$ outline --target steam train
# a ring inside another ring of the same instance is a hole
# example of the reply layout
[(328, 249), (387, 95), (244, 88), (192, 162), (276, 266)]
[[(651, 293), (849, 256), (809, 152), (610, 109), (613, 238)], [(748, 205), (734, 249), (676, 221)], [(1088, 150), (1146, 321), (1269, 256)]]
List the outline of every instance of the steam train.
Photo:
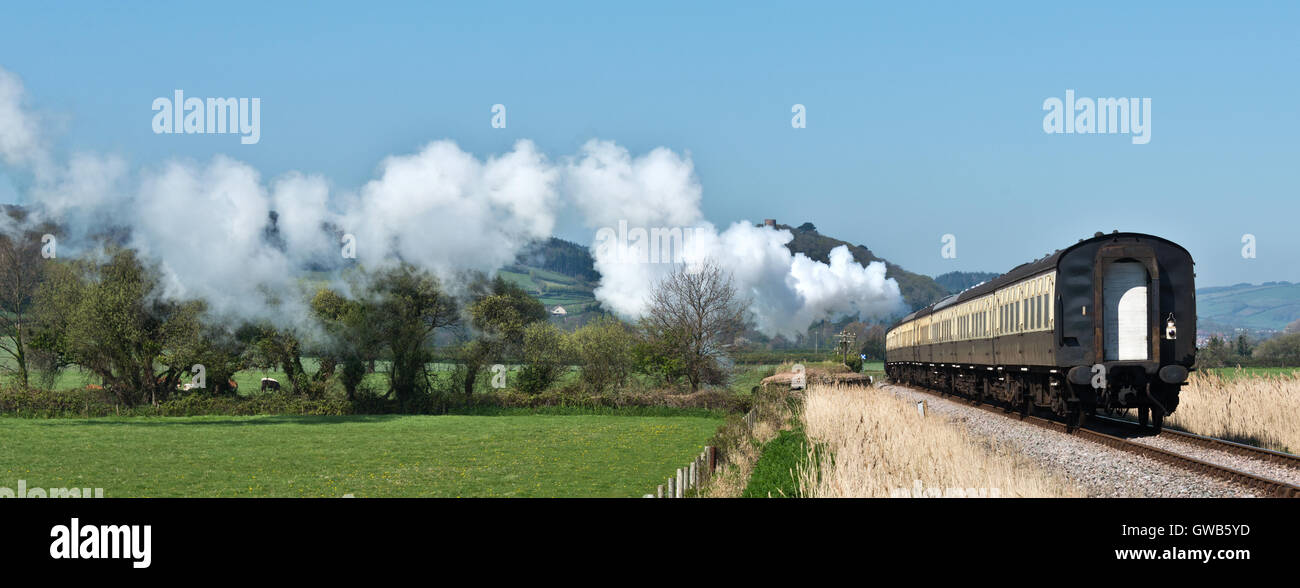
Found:
[(893, 380), (998, 403), (1026, 414), (1037, 409), (1048, 409), (1075, 427), (1099, 409), (1137, 409), (1139, 424), (1160, 429), (1164, 416), (1173, 413), (1195, 359), (1195, 321), (1194, 262), (1183, 246), (1145, 233), (1101, 233), (907, 315), (886, 332), (886, 372)]

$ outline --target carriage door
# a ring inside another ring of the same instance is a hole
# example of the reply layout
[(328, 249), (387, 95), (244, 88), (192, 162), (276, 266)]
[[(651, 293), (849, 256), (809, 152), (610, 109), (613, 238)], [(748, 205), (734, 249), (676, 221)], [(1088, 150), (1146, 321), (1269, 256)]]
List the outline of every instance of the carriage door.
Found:
[(1116, 262), (1109, 265), (1106, 271), (1103, 284), (1104, 312), (1104, 360), (1147, 360), (1149, 356), (1148, 329), (1148, 272), (1141, 262)]

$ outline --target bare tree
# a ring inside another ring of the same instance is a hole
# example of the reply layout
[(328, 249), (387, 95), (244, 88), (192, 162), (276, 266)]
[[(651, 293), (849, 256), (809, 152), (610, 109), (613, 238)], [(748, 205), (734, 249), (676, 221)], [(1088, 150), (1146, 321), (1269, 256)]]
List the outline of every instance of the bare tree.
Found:
[(28, 361), (28, 343), (25, 338), (29, 329), (35, 291), (44, 274), (44, 260), (41, 256), (40, 235), (28, 232), (11, 235), (0, 234), (0, 350), (13, 361), (5, 363), (3, 369), (15, 376), (22, 387), (26, 388), (29, 382)]
[(683, 371), (693, 391), (719, 373), (719, 360), (724, 357), (724, 350), (744, 328), (746, 303), (739, 300), (730, 275), (712, 260), (707, 260), (695, 267), (682, 267), (658, 283), (651, 294), (649, 308), (643, 324), (649, 336), (668, 343), (682, 362)]

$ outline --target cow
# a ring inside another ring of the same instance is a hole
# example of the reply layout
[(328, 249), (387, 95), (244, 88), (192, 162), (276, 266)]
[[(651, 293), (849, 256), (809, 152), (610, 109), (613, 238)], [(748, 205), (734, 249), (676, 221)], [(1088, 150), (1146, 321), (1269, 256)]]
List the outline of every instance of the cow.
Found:
[(265, 392), (269, 390), (276, 391), (280, 391), (280, 383), (276, 380), (272, 378), (261, 378), (261, 391)]

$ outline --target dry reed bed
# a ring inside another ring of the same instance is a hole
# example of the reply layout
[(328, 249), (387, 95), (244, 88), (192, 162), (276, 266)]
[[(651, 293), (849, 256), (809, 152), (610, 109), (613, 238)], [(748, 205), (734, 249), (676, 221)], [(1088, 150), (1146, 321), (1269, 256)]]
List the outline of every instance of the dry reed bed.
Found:
[(1224, 378), (1215, 373), (1195, 372), (1180, 394), (1180, 405), (1166, 421), (1166, 425), (1197, 434), (1239, 441), (1281, 451), (1300, 452), (1300, 378), (1284, 375), (1247, 375), (1239, 369), (1232, 378)]
[(1083, 496), (1083, 492), (1063, 478), (1048, 473), (1022, 456), (970, 436), (960, 425), (933, 414), (922, 418), (915, 405), (876, 388), (815, 386), (808, 387), (800, 417), (809, 440), (824, 452), (819, 460), (810, 455), (809, 466), (798, 473), (804, 497), (898, 497), (931, 496), (1046, 497)]

